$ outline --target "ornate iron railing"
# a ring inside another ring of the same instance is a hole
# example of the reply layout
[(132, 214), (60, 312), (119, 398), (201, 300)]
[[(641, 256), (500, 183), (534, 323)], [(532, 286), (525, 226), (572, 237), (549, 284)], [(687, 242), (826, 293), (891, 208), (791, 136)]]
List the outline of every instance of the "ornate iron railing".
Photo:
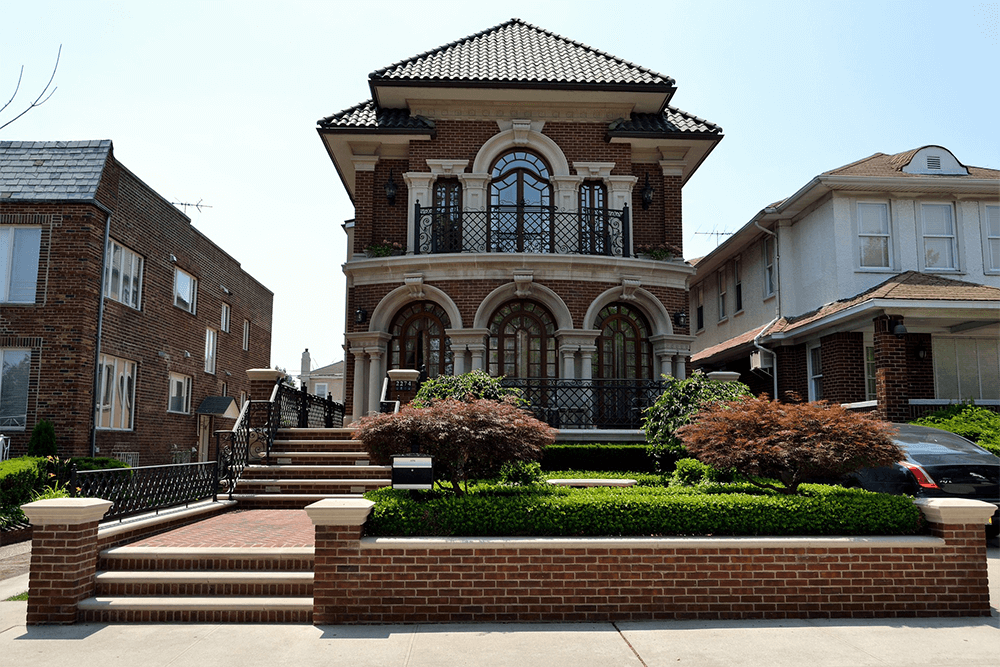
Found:
[(621, 210), (586, 208), (575, 211), (560, 211), (552, 206), (505, 206), (476, 211), (439, 207), (421, 207), (418, 202), (415, 206), (416, 236), (415, 254), (464, 253), (521, 253), (629, 256), (631, 247), (629, 235), (629, 210), (627, 205)]
[(280, 415), (279, 427), (318, 428), (342, 428), (345, 410), (344, 404), (332, 400), (329, 396), (324, 397), (308, 394), (304, 387), (298, 390), (280, 383), (277, 390), (276, 401)]
[(531, 410), (537, 418), (556, 428), (565, 429), (637, 429), (641, 427), (643, 411), (655, 401), (665, 389), (665, 383), (659, 380), (599, 379), (531, 379), (505, 378), (502, 382), (503, 386), (520, 389), (522, 397), (529, 401)]
[(249, 400), (245, 402), (236, 423), (231, 431), (216, 431), (216, 460), (218, 464), (218, 472), (219, 488), (228, 493), (231, 500), (236, 484), (247, 464), (269, 461), (271, 446), (277, 429), (273, 398), (277, 389), (277, 385), (272, 393), (272, 401)]
[(71, 468), (69, 488), (73, 497), (101, 498), (110, 501), (114, 504), (102, 519), (106, 521), (188, 504), (209, 498), (216, 499), (218, 486), (217, 462), (212, 462), (81, 471)]

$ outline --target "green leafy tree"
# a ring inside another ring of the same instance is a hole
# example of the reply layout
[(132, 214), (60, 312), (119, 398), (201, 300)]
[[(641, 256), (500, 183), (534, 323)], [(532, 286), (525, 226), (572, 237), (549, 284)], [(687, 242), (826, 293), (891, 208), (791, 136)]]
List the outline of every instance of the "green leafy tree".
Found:
[[(760, 398), (736, 401), (711, 403), (701, 410), (690, 423), (678, 429), (677, 434), (687, 450), (700, 461), (719, 470), (735, 470), (755, 485), (788, 494), (795, 494), (803, 482), (838, 478), (864, 467), (891, 465), (904, 457), (891, 437), (893, 430), (889, 423), (851, 412), (838, 405), (820, 403), (784, 404)], [(759, 478), (779, 479), (781, 486)]]
[(748, 386), (740, 382), (712, 382), (702, 371), (695, 371), (689, 378), (680, 380), (672, 377), (666, 377), (667, 386), (656, 402), (645, 411), (642, 427), (645, 433), (649, 454), (653, 457), (659, 474), (667, 474), (674, 460), (684, 455), (684, 446), (676, 435), (677, 430), (690, 422), (694, 414), (704, 406), (714, 402), (735, 400), (752, 396)]
[(41, 418), (34, 427), (28, 443), (28, 456), (39, 457), (56, 456), (57, 452), (57, 447), (55, 431), (52, 422)]

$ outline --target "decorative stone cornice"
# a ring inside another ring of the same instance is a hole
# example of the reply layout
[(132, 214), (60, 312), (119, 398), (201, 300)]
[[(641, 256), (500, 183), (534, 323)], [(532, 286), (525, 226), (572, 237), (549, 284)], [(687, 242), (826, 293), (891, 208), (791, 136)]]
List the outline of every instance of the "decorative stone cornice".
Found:
[(622, 277), (621, 286), (622, 284), (622, 291), (621, 298), (626, 301), (635, 300), (635, 291), (641, 286), (641, 282), (638, 278), (632, 277)]
[(376, 164), (380, 157), (376, 155), (352, 155), (351, 160), (354, 166), (355, 172), (374, 172)]
[(572, 164), (578, 174), (586, 178), (598, 178), (605, 179), (611, 176), (611, 172), (615, 166), (615, 162), (580, 162), (574, 161)]
[(432, 173), (437, 176), (450, 175), (456, 175), (464, 172), (469, 163), (468, 159), (461, 160), (453, 159), (427, 159), (426, 161)]
[(526, 297), (531, 295), (531, 284), (533, 280), (533, 271), (527, 270), (514, 270), (513, 277), (515, 285), (515, 294), (519, 297)]
[(411, 274), (404, 274), (404, 283), (408, 288), (411, 297), (415, 299), (423, 299), (425, 295), (423, 287), (424, 278), (422, 273), (413, 273)]
[(112, 501), (96, 498), (53, 498), (33, 502), (20, 506), (32, 526), (59, 525), (77, 525), (99, 521), (113, 505)]
[(525, 146), (530, 142), (531, 122), (529, 119), (514, 119), (512, 122), (512, 129), (514, 137), (513, 141), (516, 146)]

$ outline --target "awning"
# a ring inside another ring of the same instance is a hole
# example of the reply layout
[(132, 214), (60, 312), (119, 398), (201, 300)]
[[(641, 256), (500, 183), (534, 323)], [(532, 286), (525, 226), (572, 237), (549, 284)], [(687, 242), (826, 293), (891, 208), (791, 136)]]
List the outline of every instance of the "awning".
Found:
[(196, 411), (197, 414), (203, 414), (217, 416), (232, 419), (237, 419), (240, 412), (235, 399), (231, 397), (219, 396), (210, 396), (203, 399)]

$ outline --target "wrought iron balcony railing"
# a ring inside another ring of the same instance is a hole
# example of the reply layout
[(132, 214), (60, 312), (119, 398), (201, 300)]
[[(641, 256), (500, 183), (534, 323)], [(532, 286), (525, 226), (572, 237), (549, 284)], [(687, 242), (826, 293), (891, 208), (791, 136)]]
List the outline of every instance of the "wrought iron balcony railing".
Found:
[(438, 207), (421, 207), (418, 202), (415, 207), (416, 233), (415, 254), (466, 253), (520, 253), (597, 255), (622, 257), (630, 254), (630, 223), (628, 205), (620, 210), (586, 208), (576, 211), (560, 211), (551, 206), (502, 206), (483, 211), (475, 211)]
[(623, 379), (537, 379), (503, 378), (502, 386), (520, 388), (522, 397), (530, 402), (529, 408), (537, 418), (556, 428), (565, 429), (641, 429), (644, 410), (653, 404), (667, 386), (663, 380)]

